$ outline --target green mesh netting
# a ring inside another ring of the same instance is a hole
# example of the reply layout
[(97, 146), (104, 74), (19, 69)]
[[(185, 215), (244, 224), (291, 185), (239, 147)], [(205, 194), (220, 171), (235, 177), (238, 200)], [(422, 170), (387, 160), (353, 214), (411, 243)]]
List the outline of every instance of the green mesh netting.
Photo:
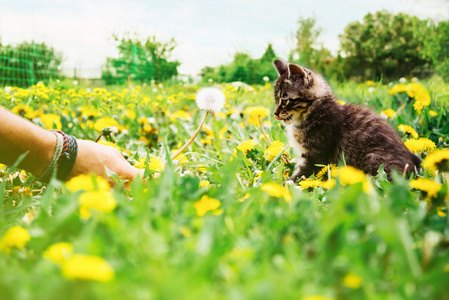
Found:
[(14, 46), (10, 45), (2, 45), (0, 42), (0, 86), (6, 86), (27, 87), (35, 84), (40, 81), (47, 82), (51, 79), (57, 77), (59, 73), (58, 68), (62, 61), (62, 55), (44, 43), (25, 42)]

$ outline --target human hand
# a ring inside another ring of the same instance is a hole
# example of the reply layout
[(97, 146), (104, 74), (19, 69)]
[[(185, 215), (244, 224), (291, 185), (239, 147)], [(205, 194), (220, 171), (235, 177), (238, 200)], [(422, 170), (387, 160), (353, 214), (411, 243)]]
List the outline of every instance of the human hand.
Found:
[(81, 174), (86, 174), (93, 173), (105, 177), (112, 185), (114, 183), (111, 178), (106, 176), (105, 167), (118, 175), (118, 178), (132, 180), (138, 175), (143, 176), (144, 170), (140, 170), (130, 165), (128, 161), (122, 156), (118, 150), (113, 147), (99, 144), (92, 141), (82, 140), (78, 139), (78, 151), (76, 160), (72, 170), (67, 178), (69, 179)]

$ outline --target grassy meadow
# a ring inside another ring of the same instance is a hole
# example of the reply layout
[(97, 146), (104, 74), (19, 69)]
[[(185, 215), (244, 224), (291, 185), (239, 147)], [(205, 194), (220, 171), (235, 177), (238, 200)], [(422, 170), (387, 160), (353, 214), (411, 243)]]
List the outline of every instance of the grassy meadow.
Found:
[(449, 85), (437, 79), (422, 81), (402, 79), (385, 85), (376, 82), (333, 84), (341, 104), (352, 102), (368, 106), (388, 120), (401, 136), (408, 147), (422, 158), (424, 169), (418, 178), (406, 179), (400, 172), (393, 174), (394, 182), (389, 182), (381, 168), (377, 177), (368, 176), (342, 163), (338, 166), (323, 166), (323, 171), (295, 185), (285, 183), (294, 166), (294, 156), (281, 123), (273, 117), (273, 89), (271, 84), (252, 86), (238, 83), (213, 86), (222, 90), (226, 97), (225, 106), (220, 112), (210, 115), (196, 140), (183, 154), (170, 161), (170, 155), (188, 140), (203, 118), (204, 112), (198, 109), (195, 98), (202, 85), (131, 85), (103, 88), (94, 88), (63, 81), (24, 89), (11, 87), (0, 88), (0, 105), (47, 129), (56, 128), (82, 139), (94, 140), (102, 133), (99, 142), (117, 147), (131, 164), (145, 169), (145, 180), (135, 179), (127, 189), (120, 179), (113, 189), (102, 177), (80, 176), (65, 183), (54, 180), (46, 187), (27, 172), (0, 164), (0, 250), (0, 299), (301, 299), (314, 300), (347, 299), (449, 299), (449, 262), (448, 185), (446, 180), (449, 166), (448, 140), (449, 128), (448, 115)]

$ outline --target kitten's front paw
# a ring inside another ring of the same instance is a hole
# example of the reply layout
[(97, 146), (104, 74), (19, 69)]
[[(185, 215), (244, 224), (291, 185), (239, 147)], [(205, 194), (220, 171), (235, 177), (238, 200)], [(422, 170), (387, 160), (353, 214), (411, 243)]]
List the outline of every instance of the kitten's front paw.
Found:
[(299, 176), (295, 175), (294, 175), (290, 177), (288, 179), (287, 177), (287, 182), (291, 182), (290, 181), (294, 183), (292, 184), (295, 184)]

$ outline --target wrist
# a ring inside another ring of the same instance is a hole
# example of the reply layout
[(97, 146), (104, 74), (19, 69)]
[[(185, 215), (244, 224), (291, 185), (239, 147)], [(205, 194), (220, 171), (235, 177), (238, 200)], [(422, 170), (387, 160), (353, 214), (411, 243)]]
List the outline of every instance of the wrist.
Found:
[(56, 135), (49, 131), (44, 131), (42, 134), (41, 144), (39, 147), (43, 151), (34, 153), (29, 153), (29, 159), (27, 159), (29, 166), (25, 168), (33, 174), (38, 177), (42, 176), (50, 163), (55, 153), (58, 139)]

